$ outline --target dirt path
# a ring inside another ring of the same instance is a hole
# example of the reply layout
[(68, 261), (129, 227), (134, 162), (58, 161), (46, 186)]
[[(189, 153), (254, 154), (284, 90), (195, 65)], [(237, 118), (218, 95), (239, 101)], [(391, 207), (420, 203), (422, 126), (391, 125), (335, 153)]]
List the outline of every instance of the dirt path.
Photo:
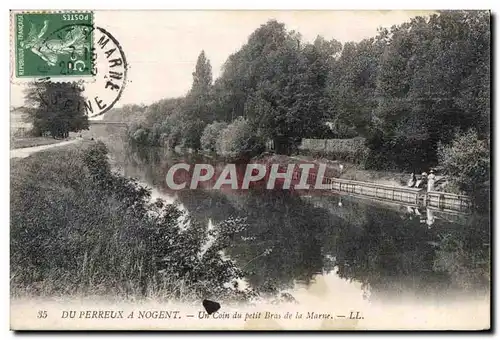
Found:
[(49, 149), (54, 147), (72, 144), (83, 140), (78, 138), (79, 139), (75, 139), (58, 143), (43, 145), (32, 147), (23, 148), (15, 149), (10, 150), (10, 158), (24, 158), (34, 153)]

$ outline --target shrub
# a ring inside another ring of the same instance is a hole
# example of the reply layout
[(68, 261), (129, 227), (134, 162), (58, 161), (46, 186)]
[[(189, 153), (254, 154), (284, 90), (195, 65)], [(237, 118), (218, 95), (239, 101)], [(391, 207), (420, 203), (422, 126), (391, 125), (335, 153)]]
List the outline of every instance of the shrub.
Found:
[(221, 132), (219, 137), (216, 142), (216, 153), (222, 156), (230, 158), (251, 157), (260, 153), (265, 149), (263, 142), (258, 138), (248, 121), (244, 117), (239, 117), (230, 124)]
[(149, 130), (145, 128), (141, 127), (138, 128), (138, 129), (133, 132), (132, 137), (133, 140), (136, 144), (141, 145), (147, 145), (149, 138)]
[(181, 142), (181, 128), (179, 124), (180, 120), (178, 115), (169, 115), (163, 122), (161, 126), (162, 134), (163, 135), (162, 139), (166, 144), (169, 148), (173, 148)]
[(211, 124), (207, 125), (204, 130), (200, 140), (202, 149), (209, 152), (216, 152), (216, 142), (219, 138), (222, 131), (227, 128), (227, 123), (223, 122), (218, 122), (216, 121)]
[(484, 204), (488, 206), (489, 197), (490, 175), (490, 154), (489, 141), (479, 139), (475, 131), (471, 130), (465, 133), (458, 133), (449, 145), (440, 144), (438, 148), (439, 164), (439, 169), (445, 174), (449, 176), (449, 181), (459, 187), (459, 189), (473, 196), (476, 202), (480, 205)]

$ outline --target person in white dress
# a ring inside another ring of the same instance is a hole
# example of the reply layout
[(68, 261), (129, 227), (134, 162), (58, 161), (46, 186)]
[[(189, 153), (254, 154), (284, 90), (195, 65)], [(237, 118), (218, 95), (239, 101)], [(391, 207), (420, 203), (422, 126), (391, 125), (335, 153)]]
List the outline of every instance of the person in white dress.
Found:
[(427, 178), (428, 180), (427, 185), (428, 183), (428, 192), (433, 191), (434, 189), (434, 185), (436, 176), (435, 175), (433, 170), (430, 170), (430, 172)]

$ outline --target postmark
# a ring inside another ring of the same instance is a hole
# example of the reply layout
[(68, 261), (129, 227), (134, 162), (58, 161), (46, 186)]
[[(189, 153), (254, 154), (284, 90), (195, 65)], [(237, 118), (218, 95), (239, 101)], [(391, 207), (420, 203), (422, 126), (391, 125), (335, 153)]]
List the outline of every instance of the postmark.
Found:
[[(65, 107), (73, 107), (77, 105), (83, 106), (89, 118), (100, 116), (112, 108), (119, 100), (124, 90), (127, 80), (127, 62), (125, 54), (118, 40), (109, 32), (106, 29), (86, 24), (71, 24), (73, 25), (64, 26), (49, 34), (49, 36), (58, 36), (60, 32), (75, 31), (82, 31), (94, 37), (95, 47), (91, 48), (89, 54), (92, 67), (89, 71), (95, 81), (88, 83), (81, 80), (71, 82), (79, 88), (84, 99), (84, 103), (74, 103), (71, 105), (62, 105)], [(49, 82), (58, 83), (50, 77), (44, 77), (38, 78), (35, 82)], [(58, 100), (67, 100), (62, 97)]]
[(15, 77), (20, 78), (49, 77), (91, 77), (94, 66), (92, 58), (93, 36), (91, 28), (93, 24), (93, 12), (87, 11), (76, 11), (74, 12), (23, 12), (14, 14), (15, 36)]

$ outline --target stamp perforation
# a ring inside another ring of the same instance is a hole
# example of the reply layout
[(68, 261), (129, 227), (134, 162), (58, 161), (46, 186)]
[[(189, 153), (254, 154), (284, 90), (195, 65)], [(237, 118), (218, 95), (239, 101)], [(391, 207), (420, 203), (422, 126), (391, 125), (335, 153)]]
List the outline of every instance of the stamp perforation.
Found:
[[(89, 39), (92, 47), (94, 44), (94, 32), (95, 26), (94, 11), (85, 9), (83, 10), (10, 10), (10, 44), (9, 48), (10, 58), (10, 84), (20, 85), (36, 81), (37, 79), (46, 77), (46, 75), (37, 76), (35, 75), (17, 76), (17, 69), (18, 47), (17, 36), (17, 15), (25, 15), (34, 14), (38, 15), (49, 14), (90, 14), (89, 19), (90, 26), (93, 28)], [(68, 83), (83, 82), (89, 84), (97, 82), (94, 75), (81, 75), (77, 74), (68, 75), (58, 74), (56, 75), (51, 75), (51, 81), (55, 83)]]

